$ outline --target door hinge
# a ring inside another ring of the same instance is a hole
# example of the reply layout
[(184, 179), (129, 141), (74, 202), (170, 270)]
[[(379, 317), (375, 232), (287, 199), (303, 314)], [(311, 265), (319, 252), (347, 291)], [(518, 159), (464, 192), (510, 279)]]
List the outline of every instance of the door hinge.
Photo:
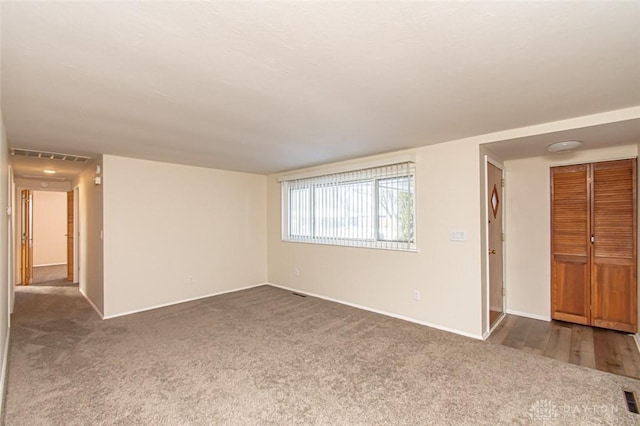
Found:
[(501, 241), (504, 242), (505, 240), (505, 234), (503, 233), (501, 233)]
[(503, 177), (501, 180), (501, 186), (504, 187), (505, 187), (505, 180)]
[(507, 293), (507, 291), (505, 287), (503, 287), (502, 290), (502, 296), (505, 297), (506, 297)]

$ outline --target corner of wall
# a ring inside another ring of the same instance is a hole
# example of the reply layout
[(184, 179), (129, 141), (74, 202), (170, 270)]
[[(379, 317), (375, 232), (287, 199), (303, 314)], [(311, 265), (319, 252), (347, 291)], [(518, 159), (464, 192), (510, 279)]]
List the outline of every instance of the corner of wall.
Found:
[(103, 227), (103, 189), (102, 184), (98, 185), (94, 181), (97, 172), (96, 168), (99, 164), (103, 175), (103, 156), (98, 156), (87, 164), (85, 168), (73, 183), (73, 187), (79, 186), (80, 258), (80, 269), (79, 286), (80, 290), (100, 314), (104, 312), (103, 243), (102, 235)]
[(11, 227), (12, 216), (5, 213), (7, 207), (11, 206), (11, 189), (9, 188), (11, 183), (8, 156), (9, 153), (6, 133), (1, 111), (0, 112), (0, 200), (2, 200), (0, 210), (0, 215), (5, 218), (0, 228), (0, 246), (6, 249), (6, 255), (0, 257), (0, 363), (2, 361), (0, 379), (0, 413), (3, 409), (4, 399), (6, 388), (10, 332), (10, 298), (9, 294), (12, 283), (10, 283), (11, 269), (9, 251), (10, 253), (13, 249), (9, 235)]

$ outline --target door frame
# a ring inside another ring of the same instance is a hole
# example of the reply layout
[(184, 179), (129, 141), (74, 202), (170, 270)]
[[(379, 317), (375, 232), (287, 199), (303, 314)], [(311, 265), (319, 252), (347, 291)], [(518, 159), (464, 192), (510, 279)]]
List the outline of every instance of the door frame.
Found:
[(73, 230), (74, 237), (73, 246), (74, 244), (73, 253), (74, 268), (73, 277), (73, 283), (79, 283), (80, 275), (80, 210), (79, 205), (80, 189), (79, 184), (73, 188), (74, 195), (73, 204), (73, 213), (74, 217)]
[[(66, 193), (70, 191), (74, 191), (74, 232), (75, 236), (79, 236), (80, 231), (79, 218), (80, 211), (79, 206), (79, 185), (69, 190), (62, 188), (37, 187), (35, 183), (32, 185), (21, 183), (16, 183), (14, 179), (12, 197), (14, 205), (13, 213), (14, 219), (14, 245), (13, 243), (15, 259), (12, 266), (13, 270), (14, 281), (13, 286), (18, 285), (23, 285), (22, 281), (19, 283), (15, 282), (17, 277), (22, 277), (21, 243), (22, 231), (22, 224), (24, 220), (22, 209), (22, 202), (21, 195), (23, 190), (50, 192)], [(80, 243), (79, 238), (74, 238), (74, 261), (77, 261), (74, 267), (74, 282), (77, 283), (79, 279), (79, 273), (80, 267), (79, 263), (80, 251)]]
[(15, 257), (16, 254), (15, 249), (15, 212), (16, 208), (15, 203), (15, 186), (13, 169), (12, 165), (8, 165), (7, 199), (8, 233), (7, 259), (8, 261), (8, 299), (7, 322), (9, 328), (11, 325), (11, 314), (13, 313), (15, 292), (15, 266), (16, 262)]
[[(21, 285), (26, 286), (31, 284), (33, 277), (33, 216), (34, 190), (26, 188), (20, 190), (20, 225), (19, 229), (20, 237), (20, 278)], [(27, 204), (24, 198), (25, 194), (30, 198)]]
[(506, 185), (501, 187), (501, 206), (500, 208), (502, 216), (502, 232), (505, 236), (505, 238), (502, 242), (502, 267), (503, 289), (502, 300), (503, 312), (493, 326), (490, 322), (490, 270), (489, 265), (490, 261), (489, 256), (489, 226), (488, 219), (490, 214), (488, 200), (489, 195), (488, 190), (488, 168), (490, 164), (501, 170), (503, 181), (505, 178), (505, 168), (502, 163), (488, 155), (484, 155), (484, 182), (485, 196), (483, 200), (485, 216), (484, 230), (486, 234), (484, 252), (484, 256), (486, 267), (485, 275), (486, 289), (486, 309), (484, 313), (489, 335), (499, 326), (506, 316), (507, 311), (506, 296), (507, 277), (506, 274), (506, 254), (505, 245), (506, 239), (506, 235), (504, 231), (506, 227), (506, 201), (505, 199)]

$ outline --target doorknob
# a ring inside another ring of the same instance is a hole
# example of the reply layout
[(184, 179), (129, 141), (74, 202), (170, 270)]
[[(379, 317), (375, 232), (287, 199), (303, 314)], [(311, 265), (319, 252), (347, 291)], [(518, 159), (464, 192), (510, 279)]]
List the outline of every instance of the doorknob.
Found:
[(493, 250), (489, 250), (489, 254), (496, 254), (496, 250), (494, 248)]

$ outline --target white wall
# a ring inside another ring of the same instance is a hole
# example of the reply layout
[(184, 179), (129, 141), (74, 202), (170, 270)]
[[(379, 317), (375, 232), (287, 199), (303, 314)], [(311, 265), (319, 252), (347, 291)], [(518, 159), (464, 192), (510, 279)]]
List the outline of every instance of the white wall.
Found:
[(103, 190), (102, 186), (94, 184), (93, 180), (95, 175), (96, 165), (102, 164), (102, 157), (90, 162), (77, 179), (72, 186), (79, 186), (79, 231), (80, 251), (79, 255), (80, 261), (80, 268), (79, 289), (102, 315), (104, 311), (104, 274), (102, 229), (103, 231)]
[(103, 161), (104, 215), (105, 316), (110, 317), (259, 284), (267, 282), (266, 225), (266, 180), (265, 176), (104, 155)]
[(34, 191), (33, 196), (33, 266), (67, 264), (67, 194), (64, 192), (42, 191)]
[[(12, 204), (9, 198), (13, 196), (7, 188), (10, 184), (8, 160), (8, 146), (5, 128), (1, 111), (0, 112), (0, 217), (6, 218), (0, 225), (0, 253), (3, 247), (6, 252), (6, 256), (0, 256), (0, 413), (3, 412), (5, 396), (5, 385), (7, 380), (7, 376), (9, 341), (9, 317), (10, 313), (9, 304), (9, 294), (12, 290), (9, 267), (12, 262), (9, 253), (13, 251), (10, 240), (9, 233), (11, 229), (12, 218), (4, 213), (5, 208)], [(2, 5), (0, 1), (0, 27), (2, 20)], [(0, 57), (0, 69), (2, 68)]]
[[(46, 191), (61, 191), (63, 192), (70, 191), (72, 188), (71, 182), (52, 182), (44, 181), (33, 179), (29, 179), (15, 178), (16, 187), (19, 189), (30, 189), (35, 191), (40, 190), (44, 188), (43, 184), (46, 185)], [(16, 196), (16, 200), (19, 201), (20, 199), (20, 193), (18, 192)]]
[[(268, 177), (268, 232), (269, 282), (274, 284), (388, 313), (476, 337), (482, 336), (480, 200), (480, 165), (478, 143), (461, 141), (430, 146), (410, 151), (416, 155), (416, 213), (418, 253), (285, 242), (281, 242), (281, 217), (280, 186), (275, 175)], [(467, 242), (449, 242), (449, 230), (466, 230)], [(422, 293), (422, 301), (411, 300), (414, 288)]]
[(505, 246), (506, 252), (507, 310), (512, 313), (550, 320), (550, 167), (561, 165), (593, 162), (636, 157), (638, 152), (638, 145), (585, 151), (508, 161), (504, 163), (506, 170), (506, 235)]
[(0, 111), (0, 216), (2, 220), (0, 224), (0, 246), (6, 254), (0, 257), (0, 361), (1, 365), (0, 372), (0, 410), (4, 401), (4, 393), (6, 378), (7, 361), (9, 346), (9, 293), (12, 289), (9, 285), (9, 267), (10, 257), (8, 254), (11, 250), (9, 235), (11, 217), (6, 214), (6, 207), (11, 204), (10, 199), (11, 195), (8, 189), (9, 182), (8, 171), (8, 147), (5, 128)]

